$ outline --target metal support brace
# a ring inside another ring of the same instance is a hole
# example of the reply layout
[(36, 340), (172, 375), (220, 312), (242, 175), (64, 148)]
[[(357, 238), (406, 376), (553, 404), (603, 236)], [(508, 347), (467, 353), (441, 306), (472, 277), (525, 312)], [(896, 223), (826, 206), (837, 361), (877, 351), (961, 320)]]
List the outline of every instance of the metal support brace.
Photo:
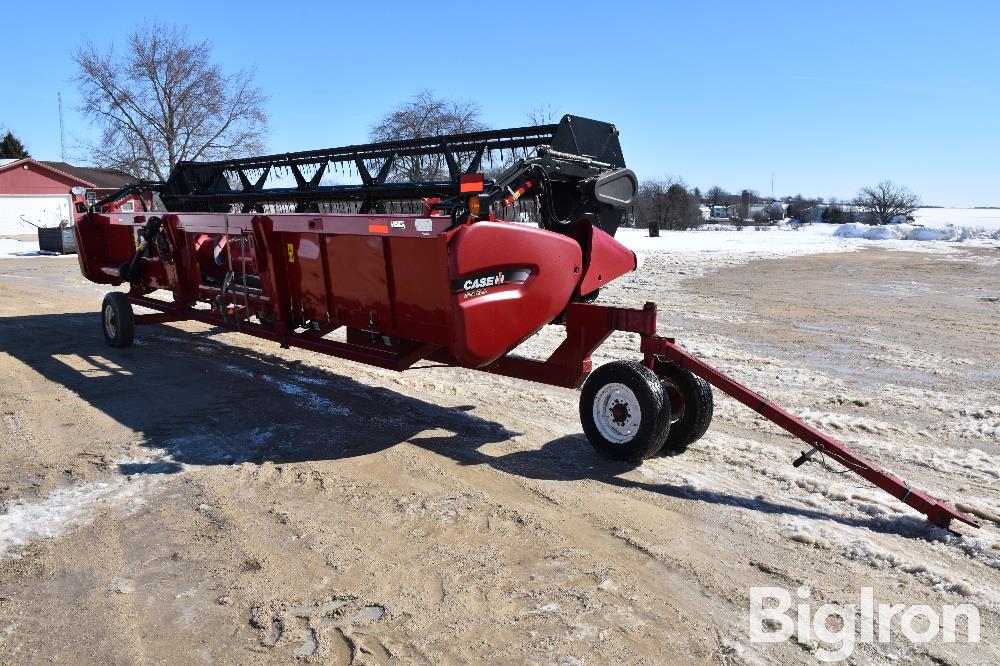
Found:
[(689, 370), (693, 373), (760, 414), (786, 431), (814, 447), (794, 462), (801, 464), (818, 450), (835, 460), (851, 471), (925, 515), (933, 524), (946, 529), (954, 519), (976, 527), (981, 527), (976, 519), (944, 502), (915, 489), (911, 485), (859, 455), (843, 444), (806, 423), (801, 419), (774, 405), (761, 396), (682, 349), (672, 340), (653, 335), (642, 339), (642, 350), (648, 356), (665, 358)]

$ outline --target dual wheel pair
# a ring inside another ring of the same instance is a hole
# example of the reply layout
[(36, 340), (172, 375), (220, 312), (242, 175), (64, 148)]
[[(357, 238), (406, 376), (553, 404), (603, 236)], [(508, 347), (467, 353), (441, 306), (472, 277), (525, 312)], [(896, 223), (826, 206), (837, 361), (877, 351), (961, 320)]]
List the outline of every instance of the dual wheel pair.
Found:
[(712, 391), (707, 382), (679, 365), (657, 359), (653, 369), (635, 361), (616, 361), (601, 366), (591, 373), (582, 389), (580, 401), (580, 418), (586, 437), (597, 451), (610, 458), (638, 463), (657, 454), (670, 455), (681, 453), (692, 443), (701, 438), (709, 427), (714, 409)]

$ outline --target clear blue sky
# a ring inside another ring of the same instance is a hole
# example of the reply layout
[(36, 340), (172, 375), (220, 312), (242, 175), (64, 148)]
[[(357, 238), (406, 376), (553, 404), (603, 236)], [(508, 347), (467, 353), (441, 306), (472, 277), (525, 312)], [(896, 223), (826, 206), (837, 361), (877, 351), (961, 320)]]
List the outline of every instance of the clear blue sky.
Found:
[(67, 134), (81, 136), (94, 132), (78, 117), (70, 53), (86, 34), (99, 44), (121, 43), (130, 28), (148, 18), (186, 26), (192, 38), (213, 40), (216, 60), (228, 68), (255, 68), (260, 85), (271, 95), (269, 149), (280, 152), (360, 142), (376, 118), (421, 88), (480, 103), (485, 121), (495, 127), (524, 125), (527, 111), (540, 106), (614, 122), (620, 128), (626, 159), (642, 178), (675, 174), (704, 189), (717, 184), (734, 191), (747, 187), (769, 195), (774, 172), (776, 194), (852, 197), (861, 186), (887, 178), (911, 187), (926, 203), (950, 206), (1000, 205), (1000, 2), (897, 1), (839, 2), (462, 2), (458, 3), (336, 2), (173, 2), (4, 3), (0, 16), (6, 38), (0, 73), (0, 125), (16, 132), (37, 159), (60, 158), (56, 91), (62, 91)]

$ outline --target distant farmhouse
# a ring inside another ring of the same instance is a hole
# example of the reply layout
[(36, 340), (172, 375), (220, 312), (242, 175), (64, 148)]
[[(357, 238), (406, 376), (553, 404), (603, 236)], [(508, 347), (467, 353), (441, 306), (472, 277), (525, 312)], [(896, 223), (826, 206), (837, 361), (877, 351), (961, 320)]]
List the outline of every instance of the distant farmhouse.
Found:
[(757, 203), (742, 203), (730, 205), (719, 205), (711, 207), (709, 219), (715, 221), (744, 220), (755, 220), (762, 214), (766, 214), (769, 220), (783, 220), (786, 216), (789, 204), (776, 201)]

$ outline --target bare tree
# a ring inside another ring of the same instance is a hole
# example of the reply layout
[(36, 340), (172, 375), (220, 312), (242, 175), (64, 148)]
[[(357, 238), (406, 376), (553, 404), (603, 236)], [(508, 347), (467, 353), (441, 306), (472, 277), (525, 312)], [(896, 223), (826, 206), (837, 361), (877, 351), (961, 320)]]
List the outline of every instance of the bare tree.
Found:
[(137, 29), (129, 35), (126, 48), (117, 54), (113, 46), (104, 52), (88, 41), (72, 55), (79, 69), (75, 77), (82, 101), (79, 111), (101, 130), (99, 139), (83, 147), (98, 165), (117, 168), (137, 176), (164, 180), (179, 161), (224, 159), (262, 152), (267, 118), (264, 108), (268, 98), (254, 83), (253, 72), (224, 73), (220, 66), (211, 62), (211, 43), (191, 42), (185, 30), (155, 22)]
[(895, 217), (911, 215), (920, 206), (920, 198), (905, 186), (897, 185), (889, 181), (882, 181), (877, 186), (861, 188), (853, 204), (863, 213), (867, 214), (878, 224), (889, 224)]
[(716, 185), (708, 189), (705, 195), (706, 204), (713, 207), (715, 206), (728, 204), (728, 200), (731, 195), (721, 187)]
[(549, 104), (544, 107), (536, 107), (527, 113), (527, 118), (530, 126), (540, 126), (558, 123), (562, 119), (560, 115), (556, 113)]
[[(385, 115), (370, 130), (370, 140), (379, 142), (431, 137), (439, 135), (478, 131), (487, 128), (481, 119), (480, 107), (473, 102), (462, 100), (448, 100), (437, 98), (432, 91), (424, 90), (414, 95), (411, 99)], [(399, 156), (395, 161), (389, 179), (398, 182), (412, 182), (449, 179), (446, 160), (442, 155)]]
[(637, 228), (648, 228), (650, 237), (658, 237), (660, 229), (667, 230), (685, 229), (702, 224), (702, 218), (698, 200), (687, 189), (683, 181), (673, 178), (656, 179), (643, 181), (636, 196), (633, 211)]

